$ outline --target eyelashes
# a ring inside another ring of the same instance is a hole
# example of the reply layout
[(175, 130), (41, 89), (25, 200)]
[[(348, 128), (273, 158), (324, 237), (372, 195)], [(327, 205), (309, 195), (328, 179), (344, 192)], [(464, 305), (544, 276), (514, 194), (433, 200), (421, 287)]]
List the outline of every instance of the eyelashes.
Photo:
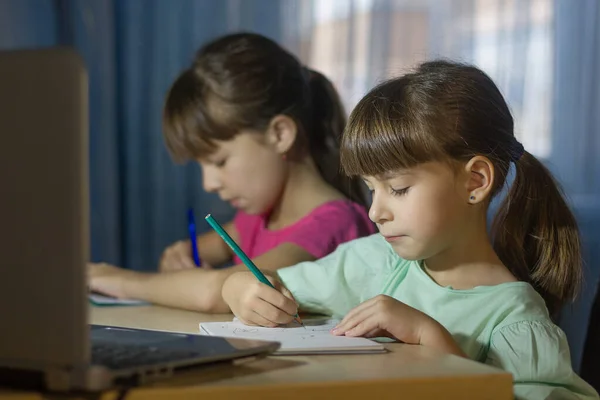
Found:
[[(407, 188), (398, 189), (390, 188), (391, 194), (395, 196), (400, 196), (405, 195), (408, 191), (410, 187), (405, 187)], [(368, 191), (372, 194), (374, 193), (374, 189), (370, 188), (368, 188)]]
[(410, 187), (404, 187), (406, 188), (398, 189), (391, 188), (391, 191), (392, 195), (396, 196), (400, 196), (404, 195), (408, 192), (409, 188)]

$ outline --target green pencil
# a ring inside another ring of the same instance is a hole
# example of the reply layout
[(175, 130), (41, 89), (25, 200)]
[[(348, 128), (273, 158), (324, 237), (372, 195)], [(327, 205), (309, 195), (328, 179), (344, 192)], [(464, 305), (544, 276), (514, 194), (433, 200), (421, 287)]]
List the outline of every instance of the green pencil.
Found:
[[(210, 213), (204, 218), (207, 222), (243, 262), (245, 265), (259, 281), (275, 289), (275, 288), (265, 276), (256, 266), (253, 262), (242, 250), (215, 219), (214, 219)], [(305, 327), (297, 313), (294, 317), (296, 321)]]

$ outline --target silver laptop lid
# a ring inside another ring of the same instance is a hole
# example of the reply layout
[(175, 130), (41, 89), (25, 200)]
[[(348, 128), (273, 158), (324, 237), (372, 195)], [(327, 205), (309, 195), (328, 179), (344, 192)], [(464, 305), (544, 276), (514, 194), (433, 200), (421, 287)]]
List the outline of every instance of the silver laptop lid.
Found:
[(87, 289), (85, 283), (85, 263), (89, 259), (88, 198), (88, 107), (87, 76), (81, 58), (66, 48), (0, 52), (0, 254), (2, 265), (0, 269), (0, 366), (45, 369), (52, 366), (75, 366), (87, 364), (89, 357), (89, 337), (87, 321)]

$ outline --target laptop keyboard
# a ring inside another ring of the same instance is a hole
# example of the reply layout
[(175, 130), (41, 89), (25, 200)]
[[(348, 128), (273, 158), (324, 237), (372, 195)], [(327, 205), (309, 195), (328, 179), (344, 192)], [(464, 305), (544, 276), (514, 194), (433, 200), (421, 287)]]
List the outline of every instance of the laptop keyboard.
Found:
[(116, 343), (92, 343), (92, 364), (105, 366), (111, 369), (122, 369), (143, 366), (149, 366), (155, 364), (164, 364), (169, 362), (180, 361), (199, 357), (199, 354), (193, 351), (159, 348), (155, 346), (127, 344), (123, 345)]

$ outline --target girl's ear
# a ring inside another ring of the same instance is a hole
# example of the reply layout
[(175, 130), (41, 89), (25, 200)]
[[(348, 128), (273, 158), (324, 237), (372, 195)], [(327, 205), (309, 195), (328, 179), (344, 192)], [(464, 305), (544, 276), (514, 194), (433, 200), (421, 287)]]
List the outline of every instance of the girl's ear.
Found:
[(466, 201), (471, 204), (476, 204), (486, 201), (489, 197), (492, 190), (495, 176), (495, 172), (493, 164), (487, 157), (481, 156), (475, 156), (468, 161), (464, 168), (467, 178), (465, 188), (465, 193)]
[(286, 115), (275, 115), (270, 122), (266, 134), (266, 138), (268, 145), (272, 146), (274, 150), (283, 156), (291, 150), (294, 144), (298, 134), (298, 129), (294, 120)]

